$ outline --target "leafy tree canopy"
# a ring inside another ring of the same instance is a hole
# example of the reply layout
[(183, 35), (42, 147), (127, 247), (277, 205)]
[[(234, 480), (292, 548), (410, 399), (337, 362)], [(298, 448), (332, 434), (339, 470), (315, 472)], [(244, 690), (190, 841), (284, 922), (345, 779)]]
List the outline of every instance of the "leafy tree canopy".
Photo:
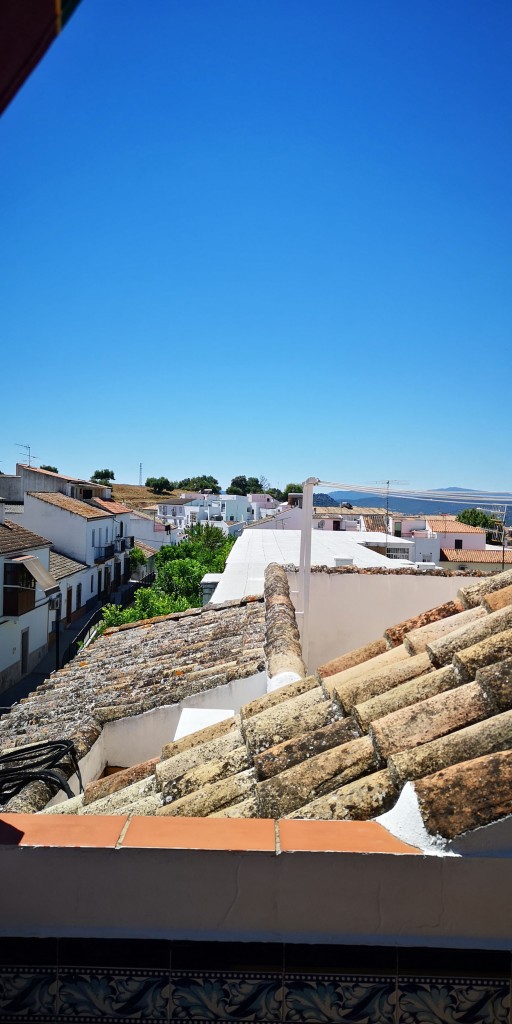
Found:
[(497, 523), (493, 516), (479, 509), (473, 508), (466, 508), (457, 515), (457, 521), (471, 526), (480, 527), (487, 530), (486, 539), (489, 543), (494, 528)]
[(284, 490), (285, 497), (287, 497), (289, 493), (302, 493), (303, 489), (302, 484), (298, 483), (288, 483)]
[(162, 494), (165, 491), (172, 491), (173, 486), (167, 477), (162, 476), (158, 478), (154, 477), (149, 477), (146, 479), (145, 486), (149, 488), (158, 494)]
[(200, 491), (210, 489), (212, 493), (219, 494), (221, 489), (218, 480), (214, 477), (210, 475), (203, 475), (189, 478), (185, 478), (177, 482), (176, 485), (180, 489), (192, 491)]
[(469, 525), (477, 527), (488, 528), (494, 526), (494, 518), (480, 509), (472, 508), (467, 508), (459, 513), (457, 516), (457, 521)]
[(41, 464), (40, 469), (45, 470), (51, 472), (57, 473), (59, 472), (57, 467), (52, 465), (49, 465)]
[[(151, 587), (136, 590), (133, 606), (124, 610), (111, 604), (104, 607), (100, 629), (159, 615), (182, 611), (193, 606), (201, 606), (200, 580), (206, 572), (222, 572), (228, 555), (234, 543), (234, 538), (225, 536), (221, 529), (210, 524), (204, 525), (194, 524), (186, 532), (184, 541), (177, 545), (164, 545), (156, 555), (157, 579)], [(135, 547), (130, 554), (137, 552)]]
[(146, 564), (147, 560), (142, 550), (138, 547), (134, 547), (130, 552), (130, 568), (132, 571)]
[(250, 493), (265, 493), (268, 486), (268, 481), (263, 477), (258, 478), (254, 476), (247, 477), (244, 475), (240, 475), (233, 478), (230, 485), (227, 489), (226, 493), (231, 494), (246, 495)]
[(110, 482), (115, 480), (115, 476), (114, 472), (110, 469), (99, 469), (92, 474), (90, 478), (91, 482), (99, 483), (108, 485)]

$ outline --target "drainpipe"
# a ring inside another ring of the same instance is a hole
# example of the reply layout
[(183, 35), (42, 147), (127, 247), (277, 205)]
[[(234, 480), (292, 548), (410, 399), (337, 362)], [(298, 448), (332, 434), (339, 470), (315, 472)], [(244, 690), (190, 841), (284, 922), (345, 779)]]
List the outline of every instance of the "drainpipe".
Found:
[(309, 653), (309, 603), (312, 531), (313, 497), (314, 488), (319, 482), (318, 478), (310, 477), (303, 484), (303, 498), (301, 532), (299, 568), (299, 591), (298, 598), (299, 602), (297, 614), (301, 625), (301, 640), (303, 661), (308, 669)]

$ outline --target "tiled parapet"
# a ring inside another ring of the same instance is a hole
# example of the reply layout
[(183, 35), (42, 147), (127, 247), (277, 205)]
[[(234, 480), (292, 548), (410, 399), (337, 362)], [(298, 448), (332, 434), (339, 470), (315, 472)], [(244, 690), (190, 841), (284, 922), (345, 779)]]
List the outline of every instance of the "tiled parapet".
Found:
[(0, 940), (0, 1021), (10, 1024), (23, 1019), (49, 1022), (74, 1020), (77, 1024), (93, 1024), (99, 1020), (112, 1024), (121, 1020), (170, 1021), (273, 1024), (445, 1024), (510, 1024), (510, 955), (472, 950), (448, 950), (373, 946), (198, 942), (135, 940), (77, 940), (62, 938), (51, 943), (34, 940)]

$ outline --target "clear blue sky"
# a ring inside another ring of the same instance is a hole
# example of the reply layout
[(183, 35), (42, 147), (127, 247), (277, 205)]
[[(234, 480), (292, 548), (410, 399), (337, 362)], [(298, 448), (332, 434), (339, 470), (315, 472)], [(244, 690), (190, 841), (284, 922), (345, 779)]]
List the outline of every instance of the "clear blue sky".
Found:
[(18, 453), (15, 442), (29, 442), (40, 461), (81, 476), (107, 465), (122, 482), (137, 482), (139, 473), (177, 478), (205, 471), (226, 485), (234, 474), (265, 474), (274, 485), (311, 476), (364, 483), (388, 477), (407, 480), (413, 486), (464, 486), (511, 489), (510, 364), (512, 313), (512, 62), (512, 5), (509, 0), (429, 0), (428, 4), (394, 0), (153, 0), (83, 0), (73, 18), (6, 112), (0, 124), (2, 413), (0, 469), (11, 473)]

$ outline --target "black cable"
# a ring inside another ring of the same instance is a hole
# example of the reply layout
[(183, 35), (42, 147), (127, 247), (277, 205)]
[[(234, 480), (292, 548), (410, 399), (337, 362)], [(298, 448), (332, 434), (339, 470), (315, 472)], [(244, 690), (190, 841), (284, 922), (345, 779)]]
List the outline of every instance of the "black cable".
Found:
[(30, 746), (13, 750), (0, 756), (0, 805), (6, 804), (26, 786), (33, 781), (43, 781), (56, 790), (63, 790), (70, 799), (74, 795), (69, 785), (65, 771), (64, 761), (77, 776), (81, 792), (83, 792), (83, 785), (74, 744), (71, 740), (42, 741)]

